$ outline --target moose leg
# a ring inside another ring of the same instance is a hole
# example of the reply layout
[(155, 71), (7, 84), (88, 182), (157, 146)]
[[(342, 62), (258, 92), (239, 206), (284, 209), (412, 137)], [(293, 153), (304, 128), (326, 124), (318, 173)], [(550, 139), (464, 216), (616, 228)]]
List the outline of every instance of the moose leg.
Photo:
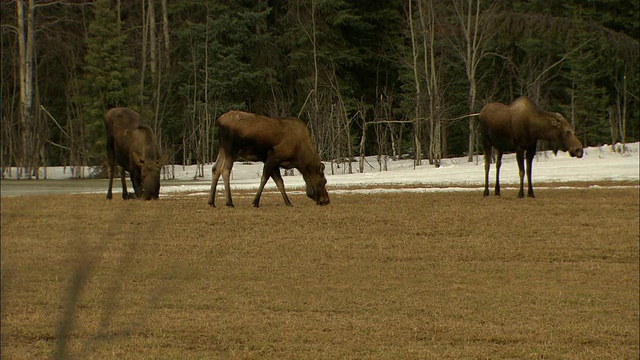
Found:
[(499, 178), (500, 170), (502, 163), (502, 159), (503, 153), (501, 150), (497, 150), (496, 161), (496, 175), (495, 194), (496, 196), (500, 196), (500, 182)]
[(263, 169), (263, 173), (261, 177), (261, 181), (257, 192), (253, 201), (253, 206), (255, 207), (259, 207), (260, 198), (267, 181), (270, 177), (271, 172), (269, 168), (267, 166), (267, 162), (265, 162), (265, 165)]
[(115, 169), (115, 158), (112, 151), (108, 150), (108, 167), (107, 167), (109, 179), (107, 195), (106, 196), (107, 199), (110, 200), (112, 199), (112, 191), (113, 181)]
[(120, 167), (120, 173), (122, 188), (122, 198), (125, 200), (133, 198), (128, 194), (125, 176), (125, 172), (124, 168)]
[(268, 180), (273, 174), (274, 172), (279, 171), (279, 167), (276, 161), (274, 161), (272, 157), (267, 157), (264, 163), (263, 171), (259, 188), (254, 199), (253, 204), (254, 207), (259, 207), (260, 198), (264, 188)]
[(485, 151), (484, 156), (484, 163), (485, 179), (484, 196), (489, 196), (489, 174), (491, 158), (492, 148), (485, 143), (484, 146)]
[(131, 180), (135, 195), (130, 198), (136, 198), (141, 199), (143, 196), (143, 191), (142, 186), (141, 175), (138, 173), (133, 172), (135, 173), (130, 173), (130, 180)]
[(285, 203), (285, 205), (290, 207), (293, 206), (285, 191), (284, 184), (279, 168), (277, 168), (272, 172), (271, 177), (274, 181), (275, 182), (277, 187), (281, 193)]
[(527, 160), (526, 168), (526, 172), (528, 183), (528, 197), (532, 197), (532, 198), (536, 197), (534, 195), (532, 183), (532, 165), (533, 159), (535, 155), (535, 151), (536, 147), (527, 150), (526, 155), (526, 162)]
[(213, 167), (212, 172), (212, 180), (208, 203), (211, 207), (215, 207), (215, 201), (217, 186), (220, 177), (222, 173), (220, 166), (221, 165), (219, 161), (216, 161), (216, 163)]
[[(232, 201), (230, 183), (230, 176), (234, 161), (232, 158), (230, 159), (225, 158), (222, 162), (220, 169), (222, 173), (223, 182), (225, 187), (226, 203), (226, 207), (235, 207)], [(216, 167), (217, 170), (217, 164)]]
[(524, 151), (517, 151), (516, 156), (517, 161), (519, 170), (520, 184), (518, 198), (523, 198), (524, 196), (524, 177), (525, 173), (524, 162)]
[(128, 200), (130, 198), (128, 193), (127, 188), (125, 176), (125, 172), (124, 168), (120, 167), (120, 174), (122, 189), (122, 197), (124, 200)]

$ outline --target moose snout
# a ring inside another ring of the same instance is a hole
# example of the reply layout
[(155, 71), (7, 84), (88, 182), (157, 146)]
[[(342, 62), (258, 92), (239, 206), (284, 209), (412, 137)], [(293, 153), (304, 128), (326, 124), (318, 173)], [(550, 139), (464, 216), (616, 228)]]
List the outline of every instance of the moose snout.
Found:
[(583, 148), (581, 147), (574, 147), (569, 150), (570, 156), (573, 157), (582, 158), (583, 154)]
[(325, 193), (319, 196), (318, 197), (316, 200), (316, 204), (322, 206), (328, 205), (330, 202), (329, 196), (328, 195), (325, 190)]

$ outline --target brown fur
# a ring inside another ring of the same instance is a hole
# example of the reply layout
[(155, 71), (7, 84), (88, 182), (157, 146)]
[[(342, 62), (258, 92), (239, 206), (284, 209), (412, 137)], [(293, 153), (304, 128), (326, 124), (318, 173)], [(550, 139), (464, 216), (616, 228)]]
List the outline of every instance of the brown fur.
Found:
[(315, 150), (306, 125), (298, 119), (292, 118), (274, 118), (238, 111), (230, 111), (218, 117), (217, 121), (219, 132), (219, 152), (213, 170), (211, 190), (208, 203), (215, 208), (216, 187), (220, 176), (222, 175), (226, 194), (226, 206), (233, 207), (229, 183), (230, 173), (234, 162), (240, 157), (250, 161), (260, 161), (264, 163), (263, 173), (258, 191), (253, 201), (253, 206), (258, 207), (261, 195), (264, 187), (270, 177), (274, 180), (287, 206), (292, 206), (284, 188), (284, 184), (280, 172), (280, 168), (290, 169), (295, 168), (301, 173), (305, 181), (307, 196), (315, 201), (319, 205), (329, 204), (329, 198), (325, 186), (324, 166)]
[(485, 168), (485, 185), (484, 196), (489, 196), (489, 171), (491, 159), (492, 148), (497, 149), (495, 195), (500, 195), (499, 174), (503, 152), (515, 151), (519, 169), (520, 183), (519, 198), (524, 197), (524, 160), (526, 155), (527, 165), (526, 171), (528, 182), (528, 197), (534, 197), (531, 176), (533, 158), (535, 154), (538, 140), (545, 140), (551, 143), (555, 152), (559, 149), (569, 152), (571, 156), (581, 158), (583, 154), (582, 145), (567, 121), (561, 114), (549, 112), (542, 110), (530, 99), (526, 97), (520, 97), (509, 106), (496, 102), (485, 105), (479, 113), (480, 126), (483, 137)]
[[(109, 181), (107, 199), (111, 199), (113, 179), (116, 164), (120, 166), (120, 172), (123, 190), (122, 195), (123, 199), (136, 198), (142, 198), (146, 200), (157, 199), (159, 195), (160, 183), (160, 171), (167, 156), (161, 158), (154, 133), (150, 127), (141, 124), (141, 119), (139, 114), (132, 110), (120, 107), (109, 110), (105, 115), (104, 119), (107, 136), (107, 146)], [(125, 178), (125, 171), (129, 172), (135, 195), (133, 196), (128, 193)]]

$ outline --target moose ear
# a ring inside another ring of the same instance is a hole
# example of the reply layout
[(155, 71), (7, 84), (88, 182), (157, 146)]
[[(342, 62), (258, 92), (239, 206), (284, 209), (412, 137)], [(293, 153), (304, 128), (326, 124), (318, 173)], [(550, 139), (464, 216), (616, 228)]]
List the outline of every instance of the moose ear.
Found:
[(319, 169), (319, 173), (322, 174), (324, 173), (325, 167), (324, 163), (321, 163)]
[(550, 122), (551, 124), (554, 128), (560, 128), (562, 124), (562, 122), (556, 117), (552, 117)]
[(168, 159), (167, 155), (163, 155), (160, 159), (157, 160), (156, 164), (158, 168), (158, 169), (162, 169), (165, 163), (166, 164)]
[(132, 154), (134, 161), (137, 165), (141, 167), (144, 166), (144, 159), (143, 159), (135, 152), (132, 153)]
[(563, 124), (563, 123), (567, 123), (567, 121), (562, 114), (555, 112), (557, 113), (552, 113), (553, 116), (551, 118), (551, 125), (556, 128), (561, 128)]

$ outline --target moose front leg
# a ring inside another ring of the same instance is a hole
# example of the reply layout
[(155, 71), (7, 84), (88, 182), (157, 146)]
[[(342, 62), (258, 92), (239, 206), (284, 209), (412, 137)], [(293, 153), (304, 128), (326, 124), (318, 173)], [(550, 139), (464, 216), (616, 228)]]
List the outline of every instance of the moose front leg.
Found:
[(263, 171), (259, 188), (253, 201), (253, 207), (259, 207), (260, 199), (264, 188), (268, 180), (273, 174), (275, 172), (279, 172), (279, 162), (272, 157), (268, 157), (264, 163)]
[(532, 165), (533, 159), (535, 155), (535, 147), (527, 150), (526, 155), (526, 172), (528, 183), (528, 197), (535, 198), (533, 190), (532, 181)]
[(122, 186), (122, 198), (125, 200), (131, 199), (133, 197), (128, 193), (127, 188), (127, 187), (125, 175), (125, 169), (122, 167), (120, 167), (120, 174)]
[(497, 150), (496, 159), (496, 173), (495, 196), (500, 196), (500, 171), (502, 163), (503, 152), (501, 150)]
[(141, 176), (139, 172), (135, 172), (130, 174), (130, 178), (134, 191), (134, 195), (130, 194), (130, 198), (141, 199), (143, 198), (143, 190)]
[(292, 207), (293, 206), (285, 191), (284, 184), (284, 182), (280, 173), (280, 170), (281, 169), (277, 168), (272, 172), (271, 176), (280, 192), (282, 196), (286, 206)]
[(270, 176), (266, 169), (266, 165), (265, 163), (265, 168), (263, 169), (263, 173), (262, 175), (260, 184), (257, 192), (252, 203), (255, 208), (259, 207), (260, 198), (264, 188)]

